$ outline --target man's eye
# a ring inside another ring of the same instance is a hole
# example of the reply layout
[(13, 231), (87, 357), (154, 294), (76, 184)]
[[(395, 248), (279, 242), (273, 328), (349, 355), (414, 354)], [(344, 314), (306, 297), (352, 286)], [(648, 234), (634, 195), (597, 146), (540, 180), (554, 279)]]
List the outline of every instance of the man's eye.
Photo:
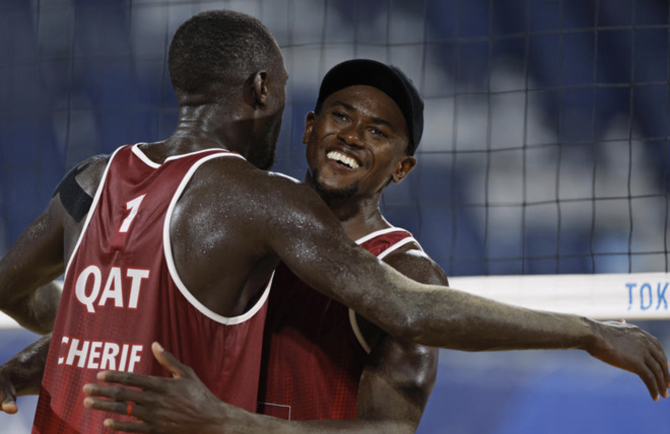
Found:
[(372, 133), (375, 135), (379, 135), (385, 138), (388, 138), (388, 136), (384, 131), (377, 129), (372, 129)]

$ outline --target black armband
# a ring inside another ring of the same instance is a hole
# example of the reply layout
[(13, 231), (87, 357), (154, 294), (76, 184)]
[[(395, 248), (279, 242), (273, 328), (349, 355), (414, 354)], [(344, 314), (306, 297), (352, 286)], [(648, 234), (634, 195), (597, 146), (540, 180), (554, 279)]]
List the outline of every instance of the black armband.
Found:
[(65, 209), (68, 213), (76, 222), (80, 222), (87, 214), (92, 204), (93, 198), (87, 193), (83, 189), (76, 180), (76, 176), (90, 166), (93, 161), (90, 161), (82, 165), (73, 168), (63, 179), (58, 185), (53, 193), (52, 198), (60, 193), (60, 200)]

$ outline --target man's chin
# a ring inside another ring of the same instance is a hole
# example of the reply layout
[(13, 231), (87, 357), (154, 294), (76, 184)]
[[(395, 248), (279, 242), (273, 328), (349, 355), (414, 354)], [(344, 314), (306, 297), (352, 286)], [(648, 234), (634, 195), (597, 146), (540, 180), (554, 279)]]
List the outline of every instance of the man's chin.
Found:
[(359, 187), (359, 182), (357, 181), (347, 186), (333, 186), (320, 181), (320, 174), (318, 170), (312, 171), (308, 170), (306, 180), (310, 183), (312, 187), (319, 195), (325, 199), (346, 199), (351, 197), (358, 193)]
[(347, 199), (355, 196), (358, 191), (358, 183), (356, 183), (346, 187), (341, 187), (339, 188), (326, 186), (317, 182), (313, 184), (315, 189), (322, 197), (330, 199)]

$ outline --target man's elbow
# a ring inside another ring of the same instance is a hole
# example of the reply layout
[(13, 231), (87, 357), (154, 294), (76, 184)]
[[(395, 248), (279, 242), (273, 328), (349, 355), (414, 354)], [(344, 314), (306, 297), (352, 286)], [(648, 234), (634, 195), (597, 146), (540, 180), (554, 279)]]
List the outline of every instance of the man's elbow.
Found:
[(39, 288), (35, 291), (22, 297), (8, 300), (0, 306), (1, 310), (12, 318), (21, 326), (29, 330), (42, 335), (49, 333), (53, 330), (62, 292), (60, 286), (55, 283), (50, 283)]

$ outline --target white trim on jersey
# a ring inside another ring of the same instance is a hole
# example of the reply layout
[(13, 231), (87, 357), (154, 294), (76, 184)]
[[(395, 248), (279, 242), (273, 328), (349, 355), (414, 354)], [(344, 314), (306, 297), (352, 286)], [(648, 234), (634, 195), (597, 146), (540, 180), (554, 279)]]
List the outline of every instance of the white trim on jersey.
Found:
[(298, 179), (288, 175), (278, 172), (267, 171), (270, 176), (277, 176), (291, 181), (297, 184), (302, 184), (304, 183), (298, 180)]
[(398, 231), (402, 231), (409, 232), (401, 228), (395, 227), (391, 227), (389, 228), (383, 229), (376, 231), (375, 231), (360, 238), (356, 240), (356, 244), (360, 245), (370, 240), (371, 239), (381, 235)]
[[(147, 143), (139, 143), (132, 146), (132, 152), (142, 161), (148, 166), (155, 169), (160, 168), (162, 164), (166, 162), (183, 158), (190, 156), (208, 152), (214, 150), (227, 150), (220, 148), (210, 148), (177, 155), (173, 155), (166, 158), (163, 163), (157, 163), (150, 159), (140, 148), (138, 147)], [(244, 158), (240, 155), (229, 151), (232, 155), (236, 155), (240, 158)]]
[(81, 242), (87, 230), (93, 215), (97, 207), (101, 195), (107, 180), (107, 176), (111, 163), (116, 155), (123, 147), (119, 147), (113, 152), (108, 161), (97, 189), (90, 208), (75, 247), (72, 252), (68, 261), (63, 280), (66, 281), (67, 279), (70, 266), (77, 252)]
[[(371, 347), (364, 337), (357, 320), (357, 315), (355, 311), (349, 308), (349, 318), (352, 329), (361, 347), (369, 354), (371, 351)], [(423, 250), (417, 240), (411, 236), (410, 236), (401, 240), (389, 247), (378, 255), (377, 258), (381, 260), (389, 254), (395, 251), (404, 245), (414, 242), (423, 252)], [(385, 234), (400, 231), (409, 232), (401, 228), (393, 227), (373, 232), (357, 240), (356, 243), (360, 245), (369, 240)]]
[(244, 159), (241, 155), (228, 152), (221, 152), (204, 157), (193, 164), (182, 180), (173, 197), (167, 211), (163, 231), (163, 238), (164, 254), (170, 274), (178, 289), (186, 299), (192, 305), (205, 316), (216, 322), (227, 325), (233, 325), (242, 323), (253, 317), (263, 306), (267, 300), (274, 275), (274, 271), (271, 276), (267, 285), (262, 295), (253, 307), (246, 312), (240, 315), (232, 317), (225, 317), (214, 312), (197, 300), (186, 287), (177, 272), (172, 253), (170, 234), (170, 225), (174, 209), (185, 188), (195, 172), (200, 166), (211, 159), (223, 157), (234, 157)]
[(141, 145), (145, 143), (139, 143), (132, 146), (131, 150), (136, 157), (137, 157), (148, 166), (152, 168), (157, 169), (161, 167), (161, 163), (157, 163), (152, 160), (138, 148)]

